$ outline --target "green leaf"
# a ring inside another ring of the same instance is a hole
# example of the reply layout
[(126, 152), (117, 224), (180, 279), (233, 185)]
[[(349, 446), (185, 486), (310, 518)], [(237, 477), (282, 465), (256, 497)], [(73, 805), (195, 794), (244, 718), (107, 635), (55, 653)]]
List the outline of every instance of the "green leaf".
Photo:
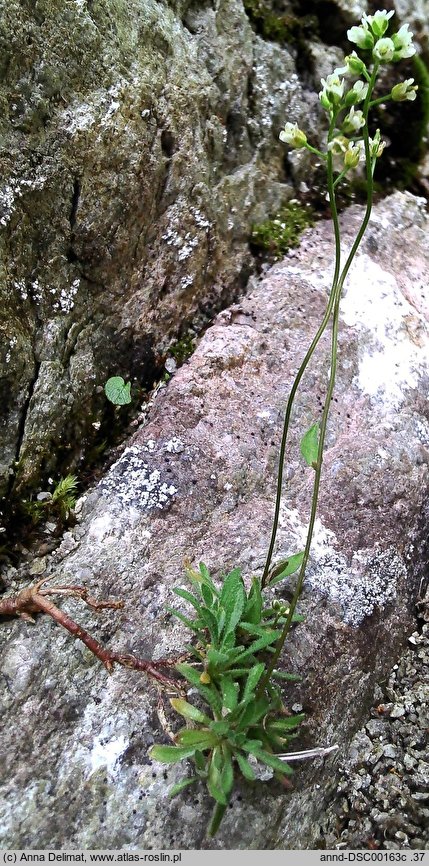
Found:
[(201, 603), (199, 599), (191, 593), (184, 589), (180, 587), (176, 587), (172, 589), (176, 595), (184, 599), (190, 603), (197, 611), (199, 613), (201, 609)]
[(190, 778), (186, 778), (175, 784), (170, 790), (168, 794), (169, 798), (173, 798), (177, 795), (183, 790), (197, 781), (198, 781), (198, 777), (195, 776)]
[(246, 622), (257, 625), (261, 620), (263, 602), (259, 579), (253, 576), (251, 587), (244, 611), (243, 618)]
[(152, 759), (162, 763), (177, 763), (188, 757), (192, 756), (196, 750), (196, 747), (188, 746), (184, 747), (174, 746), (154, 745), (149, 751), (149, 755)]
[(249, 739), (244, 741), (241, 747), (243, 750), (251, 754), (254, 754), (254, 749), (259, 750), (262, 746), (262, 741), (253, 739)]
[(305, 714), (302, 713), (288, 717), (285, 717), (279, 720), (270, 721), (267, 726), (269, 730), (278, 733), (287, 733), (294, 728), (300, 725), (305, 718)]
[(223, 707), (232, 711), (237, 707), (239, 685), (233, 681), (231, 677), (225, 676), (221, 678), (220, 686), (221, 688)]
[(214, 748), (208, 774), (207, 787), (212, 797), (220, 804), (226, 806), (228, 802), (228, 798), (222, 786), (222, 780), (223, 760), (221, 750), (218, 748)]
[(216, 713), (220, 713), (222, 708), (222, 704), (220, 695), (212, 683), (210, 686), (202, 684), (200, 680), (201, 673), (191, 666), (184, 663), (180, 663), (175, 666), (175, 669), (189, 682), (196, 687), (203, 698)]
[(315, 469), (317, 468), (317, 464), (319, 444), (319, 437), (320, 427), (319, 422), (315, 422), (304, 435), (300, 444), (300, 451), (306, 462), (310, 466)]
[(201, 683), (200, 682), (200, 678), (201, 674), (193, 667), (187, 664), (183, 663), (178, 663), (175, 667), (178, 672), (189, 682), (193, 685), (199, 687)]
[(224, 737), (228, 732), (230, 728), (230, 723), (227, 718), (226, 719), (218, 720), (211, 723), (210, 727), (214, 734), (219, 737)]
[[(304, 550), (298, 553), (293, 555), (273, 569), (272, 574), (268, 582), (270, 587), (274, 585), (296, 572), (301, 566), (304, 556)], [(281, 571), (276, 570), (282, 566)]]
[(266, 714), (269, 704), (265, 698), (260, 699), (247, 704), (240, 717), (239, 723), (237, 725), (237, 731), (245, 731), (249, 728), (257, 724)]
[(193, 747), (194, 750), (203, 751), (212, 748), (218, 744), (219, 740), (217, 736), (211, 730), (203, 729), (204, 730), (184, 728), (177, 733), (176, 738), (180, 745), (187, 747)]
[(295, 682), (301, 681), (302, 677), (300, 675), (292, 674), (276, 670), (272, 672), (272, 676), (278, 679), (286, 681)]
[(201, 607), (200, 612), (200, 617), (203, 622), (209, 631), (211, 636), (212, 642), (217, 642), (219, 633), (219, 628), (218, 623), (214, 614), (206, 607)]
[(270, 753), (259, 747), (253, 747), (252, 750), (246, 747), (246, 743), (242, 746), (243, 750), (251, 752), (255, 757), (273, 769), (286, 775), (292, 775), (293, 771), (290, 766), (275, 755)]
[(215, 597), (213, 592), (209, 586), (202, 582), (200, 589), (203, 599), (207, 607), (212, 608)]
[(131, 403), (131, 395), (130, 393), (131, 383), (125, 383), (123, 378), (119, 376), (109, 378), (105, 384), (104, 388), (107, 399), (115, 405), (123, 405)]
[(237, 657), (237, 661), (242, 661), (246, 658), (252, 655), (256, 652), (267, 647), (271, 644), (277, 640), (281, 633), (282, 632), (276, 631), (270, 631), (264, 636), (255, 641), (245, 650)]
[(174, 710), (185, 718), (195, 722), (207, 725), (211, 722), (210, 718), (188, 702), (182, 699), (176, 699), (174, 698), (169, 700)]
[(166, 610), (171, 614), (177, 618), (182, 622), (192, 631), (197, 634), (200, 634), (201, 629), (196, 623), (192, 621), (184, 615), (177, 609), (170, 606), (166, 606)]
[(243, 613), (246, 597), (244, 586), (240, 570), (237, 568), (228, 574), (224, 581), (219, 600), (219, 602), (225, 611), (226, 617), (223, 632), (225, 636), (234, 631)]
[[(254, 624), (242, 621), (240, 623), (240, 629), (250, 634), (262, 637), (266, 635), (270, 630), (267, 623), (265, 622), (261, 625)], [(272, 629), (271, 632), (274, 636), (275, 633)], [(280, 629), (277, 633), (280, 634)]]
[(196, 767), (200, 774), (200, 775), (205, 772), (208, 758), (208, 756), (206, 756), (201, 752), (197, 750), (193, 758)]
[(251, 699), (258, 683), (265, 669), (265, 665), (262, 663), (258, 663), (250, 669), (248, 677), (245, 683), (242, 699), (243, 703), (244, 702)]
[(252, 767), (246, 757), (239, 752), (237, 752), (234, 754), (238, 764), (243, 777), (249, 781), (254, 781), (256, 777)]
[(199, 565), (200, 573), (205, 583), (217, 593), (215, 589), (214, 585), (211, 579), (210, 574), (206, 565), (202, 562), (200, 562)]
[(212, 648), (207, 653), (207, 660), (210, 665), (213, 665), (214, 668), (221, 668), (228, 664), (229, 660), (229, 653), (224, 653)]
[(223, 748), (223, 757), (224, 761), (221, 776), (221, 787), (227, 799), (228, 799), (232, 789), (234, 780), (234, 773), (231, 754), (228, 748)]

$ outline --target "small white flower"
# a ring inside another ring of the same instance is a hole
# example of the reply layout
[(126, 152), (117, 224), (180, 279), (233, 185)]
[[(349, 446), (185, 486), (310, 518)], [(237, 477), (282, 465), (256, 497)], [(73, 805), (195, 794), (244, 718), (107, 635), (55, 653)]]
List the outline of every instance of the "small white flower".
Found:
[(395, 61), (412, 57), (416, 52), (416, 48), (412, 45), (413, 35), (409, 30), (409, 24), (403, 24), (397, 33), (392, 35), (392, 40), (394, 47), (394, 51), (393, 60)]
[(328, 75), (326, 79), (321, 79), (323, 89), (319, 94), (319, 98), (322, 104), (326, 108), (330, 108), (334, 106), (338, 106), (340, 104), (344, 94), (345, 82), (344, 78), (340, 78), (340, 76), (334, 72), (333, 74)]
[(418, 86), (414, 84), (414, 79), (410, 78), (394, 86), (391, 91), (391, 96), (394, 101), (406, 101), (404, 100), (414, 101), (416, 98), (416, 91), (418, 90)]
[(299, 129), (296, 123), (287, 122), (284, 128), (279, 135), (279, 139), (293, 148), (304, 148), (307, 142), (307, 137), (303, 131)]
[(346, 56), (345, 59), (346, 66), (345, 69), (351, 74), (356, 75), (360, 75), (366, 70), (366, 66), (364, 62), (360, 59), (355, 50), (351, 54)]
[(363, 153), (363, 145), (362, 141), (354, 142), (349, 142), (347, 149), (344, 154), (344, 166), (348, 169), (355, 168), (361, 160)]
[(366, 23), (363, 18), (362, 22), (362, 26), (354, 26), (347, 31), (347, 35), (348, 39), (362, 49), (372, 49), (374, 45), (374, 39)]
[(394, 58), (395, 50), (395, 46), (393, 40), (387, 37), (385, 37), (378, 40), (375, 45), (373, 51), (373, 56), (382, 62), (390, 62)]
[(388, 28), (389, 20), (394, 14), (394, 11), (388, 12), (384, 10), (375, 12), (374, 15), (364, 15), (364, 19), (370, 27), (374, 35), (378, 38), (382, 37)]
[(352, 89), (346, 94), (345, 101), (345, 105), (348, 107), (356, 104), (365, 100), (368, 90), (368, 83), (361, 81), (356, 81)]
[(378, 158), (383, 152), (386, 146), (386, 142), (381, 140), (381, 136), (380, 129), (377, 129), (374, 138), (369, 138), (369, 144), (371, 156), (373, 158)]
[(347, 134), (353, 134), (359, 131), (365, 124), (365, 119), (361, 110), (355, 111), (354, 107), (352, 106), (349, 113), (346, 116), (343, 122), (342, 127), (342, 131)]
[(332, 152), (333, 155), (341, 155), (345, 154), (348, 149), (350, 142), (345, 136), (339, 134), (329, 142), (328, 146), (328, 150)]

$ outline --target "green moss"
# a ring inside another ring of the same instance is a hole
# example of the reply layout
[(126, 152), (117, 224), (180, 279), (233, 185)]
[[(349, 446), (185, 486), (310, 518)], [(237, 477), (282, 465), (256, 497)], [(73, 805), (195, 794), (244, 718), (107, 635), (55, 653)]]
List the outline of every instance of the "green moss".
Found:
[(174, 358), (178, 366), (182, 364), (193, 354), (195, 347), (195, 338), (192, 334), (187, 334), (170, 346), (168, 351), (168, 355)]
[(284, 206), (273, 218), (253, 226), (251, 236), (251, 247), (255, 253), (268, 253), (270, 258), (277, 259), (281, 257), (292, 247), (297, 245), (304, 229), (314, 224), (314, 214), (311, 208), (294, 201)]
[(78, 485), (76, 476), (68, 474), (65, 478), (61, 478), (54, 488), (52, 494), (46, 493), (43, 499), (30, 499), (22, 501), (22, 511), (31, 521), (33, 525), (49, 519), (54, 520), (58, 523), (60, 527), (64, 527), (68, 520), (76, 502), (76, 489)]
[(317, 19), (313, 16), (308, 15), (300, 17), (295, 15), (274, 12), (272, 7), (272, 3), (267, 0), (243, 0), (244, 8), (249, 19), (256, 32), (267, 39), (279, 42), (293, 43), (300, 42), (310, 31), (314, 32), (317, 28)]

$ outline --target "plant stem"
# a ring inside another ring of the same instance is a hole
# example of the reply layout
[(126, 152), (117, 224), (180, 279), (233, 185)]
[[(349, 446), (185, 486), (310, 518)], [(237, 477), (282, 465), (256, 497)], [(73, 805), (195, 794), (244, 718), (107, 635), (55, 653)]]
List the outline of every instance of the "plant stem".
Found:
[[(334, 224), (335, 246), (335, 263), (334, 274), (328, 302), (322, 321), (303, 360), (293, 383), (286, 408), (279, 455), (279, 466), (277, 479), (275, 507), (269, 548), (261, 581), (261, 590), (266, 586), (277, 534), (283, 488), (283, 479), (286, 448), (292, 410), (296, 393), (302, 378), (322, 336), (329, 322), (335, 301), (335, 290), (340, 269), (341, 256), (339, 227), (334, 188), (333, 165), (332, 153), (329, 151), (327, 155), (327, 171), (331, 210)], [(337, 115), (333, 115), (327, 141), (332, 137)]]
[(216, 803), (212, 814), (211, 822), (209, 827), (208, 834), (211, 837), (215, 836), (218, 829), (225, 813), (227, 807), (219, 803)]
[[(375, 160), (371, 154), (369, 141), (368, 118), (371, 95), (375, 82), (379, 65), (375, 65), (371, 77), (363, 109), (365, 124), (363, 132), (366, 158), (367, 206), (363, 220), (339, 279), (336, 267), (331, 294), (333, 310), (333, 319), (331, 353), (331, 368), (324, 409), (322, 415), (320, 431), (318, 453), (312, 497), (310, 518), (303, 559), (293, 597), (282, 633), (276, 645), (275, 652), (260, 685), (261, 692), (268, 682), (277, 663), (292, 624), (292, 620), (302, 589), (310, 552), (317, 510), (325, 440), (331, 400), (335, 384), (337, 362), (339, 307), (344, 283), (368, 224), (371, 215), (373, 196), (373, 175)], [(328, 189), (333, 219), (337, 262), (340, 254), (340, 234), (335, 196), (335, 185), (331, 174), (328, 170)]]

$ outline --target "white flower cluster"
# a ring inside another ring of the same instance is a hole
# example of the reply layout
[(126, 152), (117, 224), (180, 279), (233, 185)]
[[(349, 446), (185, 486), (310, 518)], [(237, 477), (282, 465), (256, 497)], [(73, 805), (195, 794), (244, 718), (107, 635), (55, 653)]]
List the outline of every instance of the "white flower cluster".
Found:
[[(346, 57), (344, 67), (335, 69), (332, 74), (321, 80), (322, 86), (319, 97), (322, 106), (329, 113), (330, 129), (327, 152), (321, 153), (309, 144), (306, 133), (295, 124), (288, 121), (278, 137), (292, 148), (304, 148), (327, 160), (328, 154), (341, 157), (343, 164), (342, 174), (356, 167), (361, 160), (370, 157), (373, 169), (376, 160), (382, 153), (386, 143), (381, 141), (379, 129), (372, 140), (367, 134), (367, 118), (370, 107), (383, 101), (415, 101), (418, 87), (411, 78), (392, 86), (391, 93), (373, 101), (373, 92), (379, 66), (383, 63), (394, 62), (412, 57), (416, 52), (412, 42), (413, 37), (408, 24), (402, 25), (398, 31), (390, 36), (386, 36), (390, 20), (395, 12), (382, 10), (370, 15), (364, 14), (360, 25), (348, 29), (348, 38), (360, 49), (371, 53), (372, 66), (368, 67), (355, 51)], [(351, 87), (344, 76), (360, 77)], [(354, 108), (360, 103), (362, 108)]]

